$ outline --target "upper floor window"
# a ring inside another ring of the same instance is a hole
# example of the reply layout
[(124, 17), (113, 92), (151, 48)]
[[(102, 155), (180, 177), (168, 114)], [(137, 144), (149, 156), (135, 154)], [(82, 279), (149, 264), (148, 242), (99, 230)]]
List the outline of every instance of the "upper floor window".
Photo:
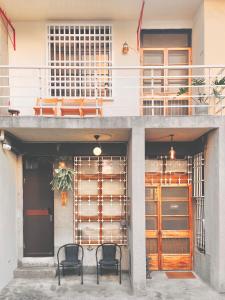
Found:
[[(111, 70), (107, 69), (112, 65), (112, 28), (108, 25), (48, 25), (48, 60), (49, 66), (53, 67), (50, 72), (49, 92), (50, 96), (55, 97), (82, 98), (106, 98), (111, 97), (112, 89), (112, 77)], [(93, 69), (92, 67), (97, 67), (97, 69)]]

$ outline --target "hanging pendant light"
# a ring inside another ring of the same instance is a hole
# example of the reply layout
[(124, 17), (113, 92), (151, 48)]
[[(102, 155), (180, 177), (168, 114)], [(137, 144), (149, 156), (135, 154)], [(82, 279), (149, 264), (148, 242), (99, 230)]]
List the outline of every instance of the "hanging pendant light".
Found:
[(173, 160), (176, 158), (176, 152), (173, 147), (173, 139), (174, 135), (170, 135), (171, 141), (171, 146), (169, 152), (169, 157), (172, 161)]
[(96, 141), (98, 144), (98, 145), (93, 148), (93, 154), (96, 156), (100, 156), (102, 152), (102, 151), (101, 147), (98, 141), (100, 136), (101, 135), (94, 135), (94, 137)]

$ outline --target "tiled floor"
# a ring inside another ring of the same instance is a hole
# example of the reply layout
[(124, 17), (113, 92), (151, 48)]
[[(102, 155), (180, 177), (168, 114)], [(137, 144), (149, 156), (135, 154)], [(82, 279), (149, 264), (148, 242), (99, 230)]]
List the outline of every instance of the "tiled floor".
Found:
[(96, 285), (96, 278), (92, 275), (86, 275), (84, 278), (84, 286), (80, 285), (80, 278), (77, 276), (68, 276), (62, 279), (62, 284), (58, 287), (56, 279), (14, 279), (7, 287), (3, 289), (0, 295), (0, 300), (70, 300), (79, 299), (83, 300), (106, 299), (124, 300), (129, 299), (141, 299), (162, 300), (166, 299), (171, 300), (216, 300), (225, 299), (225, 295), (221, 295), (214, 291), (199, 279), (168, 279), (164, 272), (153, 272), (151, 280), (147, 280), (147, 292), (145, 296), (132, 295), (130, 288), (129, 279), (124, 274), (122, 285), (119, 285), (118, 278), (114, 276), (104, 276), (101, 278), (100, 285)]

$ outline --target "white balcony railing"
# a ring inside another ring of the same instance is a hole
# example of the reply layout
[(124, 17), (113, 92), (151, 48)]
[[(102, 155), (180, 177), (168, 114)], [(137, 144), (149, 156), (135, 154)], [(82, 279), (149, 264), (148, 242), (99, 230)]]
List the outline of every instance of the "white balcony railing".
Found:
[[(19, 115), (72, 116), (72, 117), (99, 116), (134, 116), (143, 115), (160, 116), (209, 115), (225, 115), (225, 66), (221, 65), (181, 66), (152, 66), (102, 67), (84, 67), (50, 67), (32, 66), (28, 67), (18, 66), (0, 66), (0, 115), (6, 115), (18, 110)], [(52, 78), (54, 72), (54, 83)]]

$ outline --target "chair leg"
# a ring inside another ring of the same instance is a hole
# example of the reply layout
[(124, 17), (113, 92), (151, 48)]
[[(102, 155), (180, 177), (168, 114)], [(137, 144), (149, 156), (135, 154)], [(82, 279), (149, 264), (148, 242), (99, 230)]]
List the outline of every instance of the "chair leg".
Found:
[(97, 263), (97, 284), (99, 284), (99, 268)]
[(83, 286), (83, 266), (82, 264), (80, 268), (81, 279), (81, 283)]
[(62, 285), (61, 284), (60, 279), (60, 269), (58, 265), (58, 275), (57, 273), (58, 277), (58, 286)]
[(64, 278), (64, 265), (62, 268), (62, 275)]
[(120, 277), (122, 277), (121, 270), (121, 263), (119, 266), (119, 281), (121, 285), (122, 278)]

